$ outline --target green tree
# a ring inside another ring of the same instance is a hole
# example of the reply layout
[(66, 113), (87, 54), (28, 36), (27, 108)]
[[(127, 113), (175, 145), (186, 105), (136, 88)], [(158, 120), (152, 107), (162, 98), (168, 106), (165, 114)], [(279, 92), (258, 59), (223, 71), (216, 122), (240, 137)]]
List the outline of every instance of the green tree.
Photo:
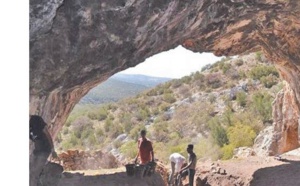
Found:
[(219, 121), (215, 119), (211, 119), (209, 122), (209, 126), (211, 131), (211, 135), (218, 146), (219, 145), (221, 147), (226, 144), (228, 144), (228, 138), (226, 132), (226, 130), (220, 125)]
[(252, 98), (252, 104), (251, 106), (254, 114), (260, 116), (260, 117), (264, 123), (265, 122), (271, 120), (272, 116), (272, 104), (273, 98), (266, 92), (257, 92), (259, 93), (255, 93)]

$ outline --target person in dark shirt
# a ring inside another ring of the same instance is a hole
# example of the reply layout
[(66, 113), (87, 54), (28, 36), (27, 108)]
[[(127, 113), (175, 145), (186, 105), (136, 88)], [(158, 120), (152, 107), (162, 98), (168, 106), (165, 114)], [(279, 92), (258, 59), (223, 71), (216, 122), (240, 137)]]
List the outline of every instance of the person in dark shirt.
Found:
[(188, 171), (189, 179), (189, 186), (193, 186), (194, 182), (195, 168), (196, 170), (197, 157), (195, 153), (193, 151), (193, 147), (195, 147), (191, 144), (189, 144), (187, 148), (188, 156), (188, 165), (182, 168), (179, 173), (181, 174), (185, 171), (187, 170)]
[(44, 167), (50, 154), (52, 153), (52, 156), (56, 158), (57, 156), (56, 152), (54, 150), (53, 142), (51, 136), (48, 131), (47, 126), (47, 125), (44, 120), (40, 116), (36, 115), (31, 115), (30, 118), (30, 128), (29, 135), (30, 139), (34, 144), (34, 149), (32, 153), (31, 155), (30, 153), (30, 186), (36, 186), (40, 185), (40, 183), (39, 178)]

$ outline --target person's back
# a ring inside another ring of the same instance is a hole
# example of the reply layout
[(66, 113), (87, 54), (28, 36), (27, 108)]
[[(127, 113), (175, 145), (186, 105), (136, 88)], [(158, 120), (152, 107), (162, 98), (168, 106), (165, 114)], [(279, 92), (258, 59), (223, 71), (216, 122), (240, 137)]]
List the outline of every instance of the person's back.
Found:
[(170, 183), (173, 181), (174, 173), (177, 176), (178, 173), (181, 169), (185, 161), (185, 157), (178, 153), (172, 153), (169, 157), (169, 159), (171, 163), (171, 171), (168, 182)]
[(152, 157), (151, 158), (151, 153), (153, 150), (152, 143), (149, 139), (145, 138), (145, 139), (140, 138), (138, 142), (139, 146), (139, 152), (141, 163), (141, 164), (145, 164), (151, 161)]
[(185, 157), (178, 153), (172, 153), (169, 158), (170, 161), (176, 163), (185, 161)]
[(146, 164), (150, 162), (152, 158), (152, 161), (154, 161), (154, 154), (152, 144), (152, 142), (146, 138), (146, 132), (145, 130), (141, 130), (140, 134), (141, 136), (138, 141), (138, 153), (135, 159), (135, 164), (137, 161), (139, 156), (140, 158), (141, 164), (145, 165)]

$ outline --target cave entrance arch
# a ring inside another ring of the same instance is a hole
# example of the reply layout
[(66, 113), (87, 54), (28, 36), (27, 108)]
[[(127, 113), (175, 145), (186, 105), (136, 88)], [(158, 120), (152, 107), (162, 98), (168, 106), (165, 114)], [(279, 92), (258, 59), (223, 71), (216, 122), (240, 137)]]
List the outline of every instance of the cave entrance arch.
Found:
[(300, 25), (298, 20), (300, 7), (298, 0), (283, 1), (279, 0), (245, 1), (226, 1), (220, 0), (210, 1), (101, 1), (93, 0), (89, 1), (56, 0), (49, 3), (45, 1), (30, 1), (30, 114), (39, 114), (50, 124), (51, 133), (54, 138), (76, 103), (92, 88), (112, 75), (120, 71), (136, 65), (152, 55), (174, 48), (179, 45), (195, 52), (212, 52), (217, 56), (231, 56), (258, 50), (262, 50), (279, 71), (282, 77), (287, 83), (281, 97), (277, 97), (277, 103), (274, 115), (276, 123), (275, 132), (280, 134), (276, 146), (280, 147), (278, 152), (283, 152), (298, 147), (298, 139), (295, 131), (298, 131), (300, 99), (300, 50), (299, 35)]

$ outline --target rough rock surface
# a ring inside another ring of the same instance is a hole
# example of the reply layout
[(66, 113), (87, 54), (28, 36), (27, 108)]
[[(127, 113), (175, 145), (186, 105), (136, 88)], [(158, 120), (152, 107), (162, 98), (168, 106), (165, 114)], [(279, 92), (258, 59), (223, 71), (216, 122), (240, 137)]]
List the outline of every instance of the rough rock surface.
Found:
[(51, 134), (55, 138), (75, 104), (91, 89), (115, 73), (143, 62), (147, 58), (155, 54), (174, 48), (179, 45), (195, 52), (212, 52), (216, 55), (235, 55), (261, 49), (274, 64), (288, 84), (285, 89), (286, 93), (282, 93), (283, 97), (276, 97), (282, 101), (276, 101), (274, 117), (276, 130), (280, 133), (279, 146), (278, 151), (283, 152), (298, 146), (298, 125), (300, 98), (300, 31), (300, 24), (299, 20), (300, 10), (300, 1), (296, 0), (211, 0), (196, 0), (192, 1), (182, 0), (100, 0), (53, 0), (49, 1), (41, 0), (30, 0), (30, 114), (40, 114), (51, 126)]

